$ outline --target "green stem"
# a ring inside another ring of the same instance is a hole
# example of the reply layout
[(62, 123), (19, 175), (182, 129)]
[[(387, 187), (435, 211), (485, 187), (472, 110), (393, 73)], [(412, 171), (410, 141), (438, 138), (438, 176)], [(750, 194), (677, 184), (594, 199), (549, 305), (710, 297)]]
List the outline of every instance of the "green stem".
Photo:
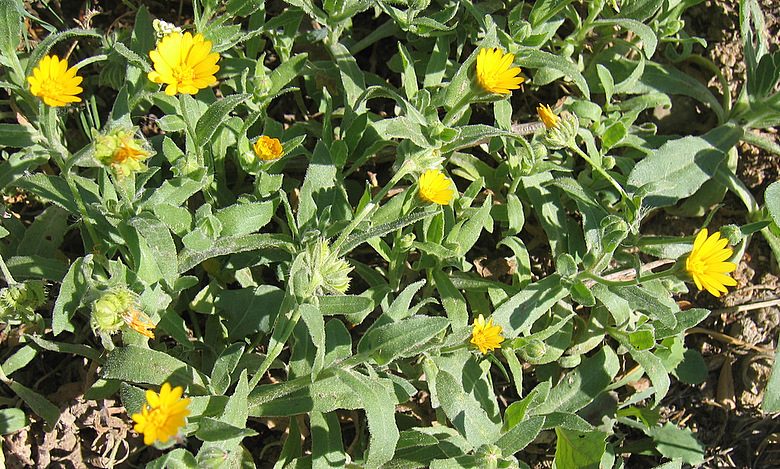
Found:
[(6, 282), (10, 287), (10, 285), (14, 285), (18, 283), (14, 278), (11, 273), (3, 259), (2, 255), (0, 255), (0, 270), (2, 270), (2, 272), (6, 280)]
[(461, 98), (446, 114), (442, 121), (443, 125), (447, 127), (451, 127), (460, 117), (464, 109), (469, 106), (473, 97), (470, 87), (469, 87), (466, 92)]
[(41, 129), (45, 138), (49, 145), (50, 149), (50, 154), (59, 168), (61, 177), (65, 180), (69, 188), (85, 227), (91, 240), (86, 245), (95, 244), (99, 238), (91, 222), (84, 203), (72, 174), (70, 172), (70, 166), (66, 163), (70, 156), (69, 151), (61, 142), (57, 124), (56, 109), (42, 103), (41, 102), (39, 110), (39, 115), (43, 117), (41, 124)]
[(581, 279), (585, 278), (607, 286), (630, 286), (635, 285), (652, 280), (666, 277), (670, 275), (670, 269), (664, 271), (650, 274), (646, 276), (638, 276), (634, 279), (622, 281), (616, 281), (608, 280), (586, 271), (582, 272), (577, 276)]
[(605, 170), (601, 166), (594, 163), (592, 159), (575, 144), (572, 144), (568, 147), (580, 156), (597, 172), (610, 182), (615, 189), (619, 192), (624, 201), (629, 202), (631, 199), (619, 183)]
[(387, 193), (391, 189), (410, 171), (409, 165), (404, 164), (398, 172), (393, 177), (368, 204), (366, 204), (334, 242), (332, 246), (334, 252), (337, 252), (357, 226), (371, 213), (381, 200)]

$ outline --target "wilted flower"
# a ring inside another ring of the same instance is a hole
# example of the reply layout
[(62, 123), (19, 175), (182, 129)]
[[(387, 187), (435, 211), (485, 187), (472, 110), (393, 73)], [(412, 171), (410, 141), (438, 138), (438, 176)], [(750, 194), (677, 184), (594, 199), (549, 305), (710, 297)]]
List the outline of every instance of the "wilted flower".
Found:
[(145, 149), (143, 140), (135, 138), (136, 130), (132, 128), (119, 128), (114, 130), (108, 135), (94, 133), (95, 158), (103, 164), (111, 167), (115, 174), (119, 177), (126, 177), (132, 172), (145, 171), (147, 168), (143, 162), (150, 156), (149, 152)]
[(453, 198), (454, 190), (450, 189), (452, 182), (442, 173), (436, 169), (429, 169), (419, 177), (419, 194), (421, 198), (427, 202), (434, 203), (441, 205), (448, 205)]
[(216, 83), (215, 73), (221, 68), (216, 64), (220, 57), (218, 53), (211, 52), (212, 42), (205, 40), (202, 34), (198, 33), (194, 36), (189, 32), (173, 32), (163, 38), (155, 50), (149, 52), (155, 70), (148, 73), (149, 80), (155, 83), (167, 84), (165, 91), (167, 95), (172, 96), (178, 93), (191, 94), (197, 94), (199, 90)]
[(46, 55), (39, 63), (38, 67), (33, 69), (33, 75), (26, 78), (31, 87), (30, 90), (32, 94), (43, 99), (44, 103), (52, 107), (60, 107), (75, 102), (80, 102), (81, 98), (76, 96), (84, 90), (79, 85), (84, 79), (76, 74), (78, 70), (74, 67), (68, 68), (67, 59), (59, 60), (58, 55), (50, 56)]
[(524, 77), (517, 76), (522, 70), (518, 67), (512, 67), (515, 56), (511, 53), (504, 54), (502, 49), (494, 48), (488, 49), (484, 48), (479, 51), (476, 61), (476, 71), (477, 79), (482, 88), (489, 92), (494, 93), (509, 94), (514, 89), (518, 89), (520, 84), (524, 82)]
[(548, 129), (558, 128), (561, 119), (553, 112), (549, 105), (545, 105), (539, 104), (536, 110), (539, 117)]
[(263, 135), (257, 140), (253, 146), (254, 151), (259, 158), (265, 161), (270, 161), (283, 157), (283, 149), (280, 140)]
[(489, 350), (493, 350), (501, 347), (500, 343), (505, 340), (501, 335), (502, 327), (498, 325), (493, 326), (493, 320), (491, 317), (486, 323), (482, 313), (474, 321), (473, 325), (472, 338), (470, 342), (478, 347), (481, 353), (486, 354)]
[(187, 407), (191, 401), (188, 397), (182, 400), (183, 390), (182, 386), (171, 389), (171, 384), (167, 382), (162, 385), (159, 395), (151, 390), (146, 390), (146, 400), (141, 413), (132, 414), (132, 418), (136, 423), (134, 430), (144, 435), (144, 443), (149, 446), (158, 440), (162, 443), (167, 443), (171, 437), (175, 437), (179, 433), (179, 428), (185, 425), (185, 419), (191, 412)]
[(146, 337), (154, 338), (154, 334), (148, 329), (154, 329), (155, 325), (151, 321), (144, 313), (138, 310), (137, 299), (137, 294), (122, 286), (116, 286), (106, 292), (92, 304), (92, 311), (90, 319), (90, 323), (95, 334), (108, 336), (118, 332), (123, 325), (127, 326)]
[(733, 254), (733, 250), (727, 246), (729, 240), (721, 237), (721, 232), (716, 232), (709, 236), (706, 228), (700, 231), (695, 238), (692, 250), (685, 259), (685, 269), (700, 290), (705, 289), (717, 298), (728, 291), (726, 286), (733, 286), (737, 284), (736, 280), (726, 274), (732, 272), (737, 268), (736, 264), (727, 261)]
[(170, 34), (175, 33), (181, 33), (181, 28), (173, 24), (163, 20), (155, 18), (152, 22), (153, 29), (154, 29), (157, 36), (158, 41)]

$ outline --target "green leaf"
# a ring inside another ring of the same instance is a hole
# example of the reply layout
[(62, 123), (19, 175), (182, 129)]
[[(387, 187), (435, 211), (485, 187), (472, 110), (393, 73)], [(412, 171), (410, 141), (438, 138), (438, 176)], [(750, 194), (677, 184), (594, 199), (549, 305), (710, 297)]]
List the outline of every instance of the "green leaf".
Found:
[(324, 365), (326, 348), (325, 339), (325, 325), (323, 317), (318, 308), (308, 303), (303, 303), (299, 308), (301, 316), (308, 330), (308, 334), (315, 348), (315, 357), (310, 374), (315, 380)]
[[(98, 363), (104, 362), (103, 353), (87, 345), (55, 342), (46, 340), (41, 337), (33, 335), (29, 335), (30, 339), (38, 346), (44, 349), (60, 353), (73, 354), (87, 358)], [(7, 371), (6, 365), (4, 364), (3, 369)]]
[[(494, 422), (474, 394), (475, 388), (470, 386), (470, 392), (465, 391), (463, 384), (456, 379), (453, 375), (444, 370), (440, 370), (436, 377), (436, 392), (442, 407), (450, 421), (468, 441), (476, 447), (481, 445), (494, 443), (500, 437), (500, 423)], [(480, 380), (481, 384), (486, 383)]]
[(661, 427), (653, 427), (644, 431), (652, 437), (655, 444), (655, 448), (665, 457), (672, 459), (680, 458), (685, 463), (695, 466), (704, 463), (705, 447), (698, 440), (693, 432), (687, 428), (679, 429), (675, 423), (671, 422), (667, 422)]
[(596, 354), (583, 360), (580, 365), (570, 371), (552, 388), (546, 401), (528, 412), (532, 415), (542, 415), (554, 412), (575, 412), (587, 405), (608, 386), (616, 375), (620, 367), (616, 354), (606, 345), (600, 349)]
[(433, 276), (436, 287), (441, 297), (441, 301), (447, 315), (454, 327), (467, 325), (469, 317), (465, 300), (459, 290), (453, 284), (449, 277), (445, 274), (443, 270), (433, 269)]
[(216, 394), (224, 394), (225, 392), (232, 383), (231, 374), (235, 369), (239, 362), (243, 354), (246, 345), (242, 343), (234, 343), (229, 347), (222, 351), (213, 366), (211, 374), (211, 383)]
[[(41, 139), (40, 135), (33, 127), (24, 125), (16, 124), (0, 123), (0, 148), (6, 147), (19, 148), (25, 148), (31, 146)], [(20, 161), (33, 162), (41, 160), (42, 156), (34, 156), (31, 158), (24, 153), (20, 153), (8, 160), (12, 162), (15, 160), (17, 165)], [(0, 13), (0, 27), (2, 27), (2, 21), (3, 15)], [(3, 166), (7, 167), (14, 163), (8, 164), (4, 163)], [(29, 157), (23, 160), (24, 156)], [(42, 165), (42, 162), (37, 163)]]
[(179, 255), (179, 273), (183, 274), (205, 260), (222, 255), (233, 254), (253, 250), (263, 251), (270, 250), (280, 250), (288, 253), (293, 251), (294, 249), (289, 239), (286, 236), (267, 233), (220, 238), (213, 243), (209, 248), (201, 251), (194, 250), (187, 248), (182, 249)]
[[(224, 446), (224, 441), (229, 439), (250, 437), (257, 435), (256, 431), (246, 428), (234, 426), (224, 422), (208, 417), (202, 417), (198, 423), (198, 429), (195, 434), (197, 438), (205, 442), (222, 442)], [(221, 449), (225, 449), (223, 446)]]
[(379, 467), (392, 459), (393, 452), (400, 435), (395, 422), (395, 404), (396, 400), (392, 394), (384, 385), (383, 380), (365, 376), (353, 370), (338, 370), (338, 375), (350, 390), (360, 397), (361, 407), (365, 409), (369, 430), (369, 452), (365, 459), (365, 467)]
[(206, 392), (206, 385), (207, 379), (196, 369), (164, 352), (144, 348), (133, 345), (129, 345), (125, 347), (116, 348), (109, 356), (103, 369), (101, 377), (105, 379), (117, 379), (134, 383), (144, 383), (161, 385), (165, 382), (170, 382), (172, 386), (185, 386), (191, 394), (194, 386), (198, 394)]
[(528, 334), (535, 321), (550, 310), (554, 304), (566, 296), (568, 292), (561, 284), (561, 278), (556, 273), (537, 282), (530, 284), (520, 292), (500, 304), (493, 314), (494, 324), (499, 325), (504, 329), (503, 335), (508, 338), (515, 338), (520, 332)]
[(333, 468), (342, 468), (346, 467), (346, 457), (343, 446), (342, 439), (342, 432), (338, 415), (333, 412), (328, 413), (314, 412), (310, 412), (310, 418), (312, 449), (312, 469)]
[(702, 384), (707, 378), (709, 369), (700, 352), (690, 349), (684, 352), (683, 359), (673, 371), (674, 376), (684, 383), (694, 385)]
[[(5, 0), (0, 0), (0, 51), (7, 57), (15, 57), (22, 38), (22, 30), (24, 25), (21, 13), (24, 9), (23, 5), (21, 1)], [(1, 136), (3, 131), (0, 131)]]
[(424, 350), (428, 342), (447, 327), (450, 323), (449, 318), (422, 316), (416, 316), (371, 329), (363, 337), (358, 344), (358, 353), (365, 354), (375, 359), (378, 364), (385, 364), (397, 358), (416, 355)]
[(41, 417), (47, 422), (44, 428), (44, 432), (52, 432), (60, 417), (60, 412), (59, 408), (46, 399), (41, 395), (16, 381), (12, 381), (6, 384), (29, 406), (32, 411)]
[(211, 139), (217, 130), (234, 108), (252, 96), (248, 94), (233, 94), (225, 97), (210, 105), (206, 111), (198, 120), (195, 128), (195, 132), (198, 144), (201, 147), (205, 146)]
[(533, 416), (515, 425), (498, 439), (495, 444), (500, 448), (503, 454), (507, 455), (514, 454), (522, 450), (529, 444), (534, 441), (541, 431), (545, 421), (544, 416)]
[(631, 31), (637, 35), (641, 40), (644, 51), (647, 58), (651, 58), (654, 54), (657, 46), (658, 40), (652, 28), (636, 20), (625, 18), (615, 18), (611, 19), (600, 19), (593, 22), (593, 27), (606, 26), (618, 26)]
[(776, 181), (769, 185), (765, 191), (764, 197), (766, 206), (774, 222), (778, 226), (780, 226), (780, 181)]
[(777, 351), (775, 354), (771, 374), (766, 387), (761, 409), (765, 413), (771, 413), (780, 411), (780, 360), (777, 359)]
[(738, 142), (743, 131), (740, 127), (728, 124), (712, 130), (702, 137), (690, 136), (668, 142), (638, 163), (629, 174), (627, 188), (644, 197), (643, 205), (651, 208), (671, 205), (683, 198), (694, 194), (702, 184), (713, 177), (719, 165), (726, 159), (728, 150)]
[(15, 432), (30, 424), (25, 413), (22, 409), (16, 408), (5, 408), (0, 410), (0, 435), (7, 435)]
[(222, 228), (221, 235), (227, 237), (245, 235), (259, 230), (265, 226), (271, 219), (273, 215), (273, 204), (269, 201), (264, 202), (244, 203), (237, 203), (217, 211), (215, 215), (222, 224)]
[(149, 249), (148, 253), (152, 256), (163, 278), (168, 286), (173, 286), (178, 276), (178, 265), (177, 250), (168, 227), (152, 214), (148, 212), (141, 212), (140, 214), (128, 221), (129, 225), (135, 228), (145, 241)]
[(573, 2), (573, 0), (537, 0), (534, 4), (529, 16), (529, 21), (534, 29), (551, 18), (564, 9), (569, 4)]
[(594, 431), (586, 433), (577, 432), (561, 428), (556, 428), (557, 442), (555, 456), (553, 463), (553, 469), (598, 469), (606, 448), (606, 440), (607, 434), (600, 431)]
[(88, 291), (88, 279), (92, 277), (93, 261), (93, 256), (89, 253), (87, 256), (78, 258), (73, 262), (63, 279), (54, 307), (52, 314), (52, 328), (55, 336), (64, 331), (75, 332), (74, 326), (70, 322), (76, 311), (81, 305), (82, 300)]
[(572, 63), (569, 59), (536, 49), (528, 48), (522, 48), (516, 55), (516, 62), (523, 64), (525, 67), (538, 69), (549, 68), (558, 71), (568, 78), (572, 80), (586, 98), (590, 99), (590, 90), (587, 82), (585, 78), (581, 73), (576, 64)]

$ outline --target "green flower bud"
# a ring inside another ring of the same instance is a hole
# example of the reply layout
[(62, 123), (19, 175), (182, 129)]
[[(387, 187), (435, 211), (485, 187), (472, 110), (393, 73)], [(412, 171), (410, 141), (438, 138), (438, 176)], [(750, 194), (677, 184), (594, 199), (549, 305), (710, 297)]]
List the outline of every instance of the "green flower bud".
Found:
[(45, 286), (43, 282), (39, 280), (31, 280), (23, 283), (11, 285), (0, 290), (0, 319), (5, 321), (18, 320), (22, 320), (31, 321), (35, 316), (35, 310), (44, 304), (47, 298)]
[(579, 120), (577, 116), (568, 112), (564, 112), (559, 116), (561, 120), (556, 128), (548, 128), (541, 140), (546, 147), (551, 150), (565, 148), (573, 148), (576, 144), (576, 137), (579, 130)]
[(350, 279), (348, 275), (353, 269), (346, 261), (338, 257), (335, 252), (332, 252), (327, 241), (321, 238), (314, 243), (308, 246), (304, 254), (304, 263), (307, 265), (311, 283), (310, 288), (314, 295), (320, 295), (325, 293), (338, 294), (342, 294), (346, 292), (349, 287)]

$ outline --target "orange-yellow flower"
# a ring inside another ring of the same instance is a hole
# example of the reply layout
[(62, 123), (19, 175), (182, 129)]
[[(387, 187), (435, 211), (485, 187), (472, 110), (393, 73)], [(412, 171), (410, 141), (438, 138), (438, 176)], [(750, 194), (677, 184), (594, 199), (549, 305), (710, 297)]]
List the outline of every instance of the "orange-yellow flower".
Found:
[(191, 400), (187, 398), (182, 399), (183, 387), (178, 387), (171, 389), (171, 385), (167, 382), (162, 385), (159, 395), (150, 389), (146, 391), (146, 402), (142, 409), (142, 413), (133, 414), (132, 418), (136, 423), (134, 430), (144, 435), (144, 443), (149, 446), (158, 440), (162, 443), (167, 443), (170, 438), (177, 435), (180, 427), (185, 426), (185, 419), (191, 412), (187, 407)]
[(721, 232), (716, 232), (709, 236), (706, 228), (700, 231), (695, 238), (692, 250), (686, 259), (685, 268), (699, 290), (705, 289), (717, 298), (728, 291), (727, 286), (733, 286), (737, 284), (736, 280), (726, 274), (732, 272), (737, 268), (736, 264), (727, 261), (733, 254), (733, 250), (727, 246), (728, 242), (727, 238), (721, 238)]
[(422, 199), (428, 202), (443, 205), (448, 205), (453, 198), (454, 190), (450, 189), (451, 181), (437, 169), (429, 169), (419, 177), (419, 194)]
[(265, 161), (270, 161), (283, 157), (283, 149), (280, 140), (263, 135), (257, 140), (253, 146), (254, 151), (258, 157)]
[(493, 320), (491, 317), (486, 323), (482, 313), (474, 321), (472, 335), (470, 342), (478, 347), (481, 353), (486, 354), (489, 350), (493, 350), (501, 347), (500, 343), (505, 340), (501, 335), (502, 327), (498, 325), (493, 326)]
[(545, 105), (539, 104), (536, 110), (539, 117), (544, 124), (547, 129), (558, 128), (561, 119), (552, 110), (549, 105)]
[(216, 64), (220, 57), (218, 53), (211, 51), (213, 42), (205, 40), (202, 34), (198, 33), (193, 36), (190, 32), (173, 32), (162, 39), (155, 50), (149, 52), (155, 70), (148, 73), (148, 79), (155, 83), (167, 84), (165, 91), (167, 95), (172, 96), (178, 93), (189, 94), (197, 94), (199, 90), (216, 83), (215, 73), (221, 68)]
[(67, 59), (59, 60), (58, 55), (50, 56), (46, 55), (39, 63), (38, 67), (33, 69), (33, 75), (26, 78), (31, 87), (30, 90), (32, 94), (43, 99), (44, 103), (52, 107), (60, 107), (75, 102), (82, 101), (77, 95), (83, 91), (79, 85), (84, 79), (76, 74), (78, 70), (74, 67), (68, 68)]
[(476, 60), (476, 71), (477, 79), (482, 88), (489, 92), (493, 93), (510, 94), (511, 90), (518, 89), (520, 84), (524, 82), (524, 78), (518, 75), (522, 70), (518, 67), (512, 67), (515, 56), (511, 53), (504, 54), (503, 50), (496, 48), (482, 48), (479, 53)]

